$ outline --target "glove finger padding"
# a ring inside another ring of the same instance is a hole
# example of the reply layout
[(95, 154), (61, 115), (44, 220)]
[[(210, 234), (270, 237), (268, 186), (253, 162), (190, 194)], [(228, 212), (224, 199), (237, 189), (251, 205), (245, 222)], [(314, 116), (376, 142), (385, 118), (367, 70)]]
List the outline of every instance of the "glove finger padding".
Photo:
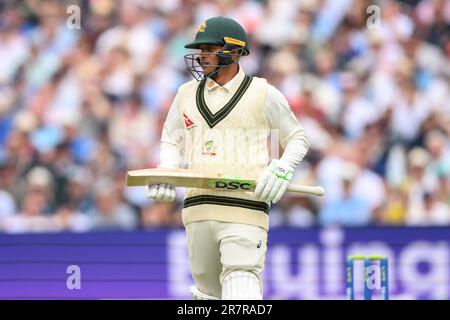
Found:
[(167, 184), (163, 183), (164, 184), (160, 184), (147, 186), (147, 198), (151, 199), (155, 201), (170, 202), (174, 200), (176, 196), (175, 189), (172, 185)]
[(173, 187), (172, 185), (169, 193), (170, 194), (169, 199), (168, 201), (170, 202), (175, 200), (176, 196), (176, 193), (174, 188)]
[(270, 175), (268, 179), (260, 196), (260, 199), (264, 201), (267, 201), (268, 196), (273, 187), (277, 181), (277, 177), (273, 175)]
[(162, 197), (163, 198), (165, 190), (165, 184), (159, 184), (158, 187), (157, 192), (155, 198), (155, 200), (161, 201)]
[(279, 201), (284, 194), (289, 184), (289, 182), (284, 180), (277, 192), (272, 201), (272, 203), (275, 203)]
[(149, 185), (151, 186), (147, 186), (147, 198), (152, 199), (154, 199), (156, 195), (156, 193), (158, 189), (158, 185)]
[(161, 201), (168, 202), (170, 202), (174, 200), (175, 198), (175, 190), (173, 190), (173, 186), (169, 185), (165, 185), (164, 187), (164, 191), (163, 195), (161, 199)]
[(284, 182), (284, 180), (280, 179), (276, 179), (276, 181), (272, 188), (271, 189), (269, 194), (268, 195), (266, 199), (267, 202), (270, 202), (274, 200), (275, 196), (277, 196)]
[(262, 176), (257, 183), (255, 190), (255, 194), (257, 198), (261, 198), (261, 195), (263, 191), (265, 186), (266, 186), (267, 182), (270, 177), (272, 173), (266, 169), (265, 170)]

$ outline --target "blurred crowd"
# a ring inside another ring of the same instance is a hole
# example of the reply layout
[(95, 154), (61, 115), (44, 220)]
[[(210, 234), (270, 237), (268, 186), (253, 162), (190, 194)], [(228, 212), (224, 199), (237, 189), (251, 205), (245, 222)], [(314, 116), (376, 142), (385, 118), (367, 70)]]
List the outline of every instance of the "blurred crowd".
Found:
[[(193, 39), (198, 26), (209, 17), (222, 15), (234, 18), (244, 26), (250, 37), (251, 55), (241, 60), (241, 65), (248, 74), (265, 77), (285, 94), (296, 116), (307, 130), (312, 149), (296, 171), (295, 181), (305, 184), (320, 184), (328, 191), (324, 198), (285, 196), (271, 211), (271, 226), (294, 226), (301, 227), (334, 225), (355, 226), (450, 226), (450, 0), (395, 1), (333, 0), (84, 0), (75, 1), (37, 0), (3, 1), (0, 8), (0, 233), (68, 231), (131, 230), (181, 226), (182, 190), (178, 190), (177, 201), (169, 204), (152, 202), (145, 198), (144, 187), (125, 187), (125, 171), (157, 166), (159, 162), (159, 138), (168, 109), (180, 85), (191, 79), (184, 65), (185, 44)], [(79, 7), (80, 19), (73, 15), (70, 5)]]

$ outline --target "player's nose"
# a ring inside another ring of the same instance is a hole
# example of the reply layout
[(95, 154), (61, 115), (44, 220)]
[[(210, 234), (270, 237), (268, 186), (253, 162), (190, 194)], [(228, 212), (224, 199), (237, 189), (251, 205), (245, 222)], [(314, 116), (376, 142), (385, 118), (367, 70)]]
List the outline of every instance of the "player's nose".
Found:
[(204, 56), (200, 56), (200, 57), (199, 61), (200, 65), (204, 65), (208, 64), (207, 58)]

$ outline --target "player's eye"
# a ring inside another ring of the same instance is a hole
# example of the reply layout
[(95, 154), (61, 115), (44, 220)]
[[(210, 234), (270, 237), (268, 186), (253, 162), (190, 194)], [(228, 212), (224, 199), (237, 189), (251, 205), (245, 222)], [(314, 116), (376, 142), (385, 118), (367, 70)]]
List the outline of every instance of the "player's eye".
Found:
[(202, 49), (202, 52), (205, 53), (211, 53), (213, 50), (214, 49), (210, 47), (206, 47)]

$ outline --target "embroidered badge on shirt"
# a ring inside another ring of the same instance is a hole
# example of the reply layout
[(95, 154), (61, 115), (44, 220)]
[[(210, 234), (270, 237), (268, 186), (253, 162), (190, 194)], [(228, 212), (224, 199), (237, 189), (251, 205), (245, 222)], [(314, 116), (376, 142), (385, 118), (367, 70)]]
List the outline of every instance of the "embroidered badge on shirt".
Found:
[(202, 155), (216, 156), (214, 155), (216, 155), (215, 149), (216, 151), (216, 148), (212, 140), (209, 140), (205, 142), (203, 146)]

